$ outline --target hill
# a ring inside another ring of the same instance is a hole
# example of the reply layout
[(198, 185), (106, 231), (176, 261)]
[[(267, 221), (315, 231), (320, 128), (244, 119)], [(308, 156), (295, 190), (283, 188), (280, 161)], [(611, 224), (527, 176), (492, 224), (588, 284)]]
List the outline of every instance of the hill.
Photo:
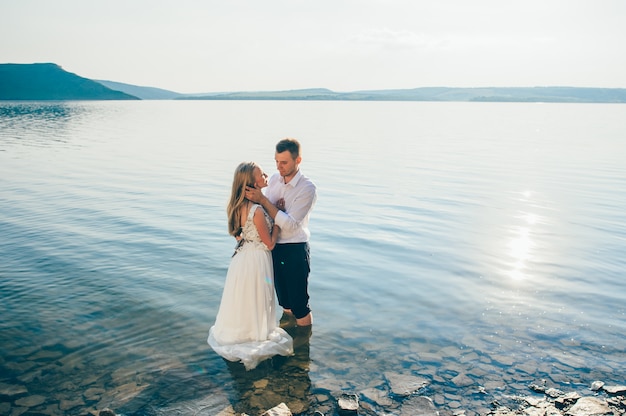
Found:
[(60, 66), (52, 63), (36, 63), (34, 64), (0, 64), (0, 100), (136, 100), (140, 98), (119, 91), (115, 91), (97, 82), (63, 70)]
[(183, 96), (182, 94), (175, 92), (153, 87), (139, 86), (117, 82), (102, 80), (94, 80), (97, 82), (113, 90), (120, 91), (139, 98), (143, 100), (162, 100), (175, 99)]
[(58, 65), (51, 63), (40, 63), (36, 64), (0, 64), (0, 100), (130, 100), (134, 99), (157, 100), (285, 100), (382, 101), (441, 101), (500, 102), (544, 102), (567, 103), (626, 103), (626, 89), (614, 88), (546, 87), (514, 87), (510, 88), (496, 87), (464, 88), (436, 87), (426, 87), (409, 89), (365, 90), (349, 92), (337, 92), (323, 88), (274, 91), (250, 91), (183, 94), (162, 89), (101, 80), (90, 80), (65, 71)]
[(356, 101), (467, 101), (480, 102), (548, 102), (571, 103), (626, 103), (626, 89), (559, 87), (532, 87), (502, 88), (498, 87), (470, 88), (425, 87), (423, 88), (387, 90), (371, 90), (348, 92), (335, 92), (322, 88), (312, 89), (262, 92), (244, 92), (214, 93), (205, 95), (183, 96), (177, 99), (200, 100), (333, 100)]

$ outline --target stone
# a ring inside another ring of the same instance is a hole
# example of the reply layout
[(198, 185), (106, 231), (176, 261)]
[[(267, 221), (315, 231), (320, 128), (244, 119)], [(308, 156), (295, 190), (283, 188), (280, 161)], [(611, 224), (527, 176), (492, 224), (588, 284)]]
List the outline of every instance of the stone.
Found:
[[(216, 416), (237, 416), (237, 413), (232, 406), (233, 405), (230, 405), (228, 406), (217, 413)], [(244, 414), (240, 415), (243, 416)]]
[(309, 406), (309, 405), (308, 401), (291, 398), (288, 403), (287, 407), (291, 410), (292, 413), (297, 414), (303, 414), (308, 410)]
[(583, 397), (576, 402), (565, 414), (569, 416), (595, 416), (612, 415), (613, 413), (610, 408), (607, 402), (595, 397)]
[(37, 366), (37, 363), (33, 361), (25, 361), (21, 362), (10, 362), (5, 364), (5, 367), (11, 370), (18, 372), (23, 373), (27, 371), (36, 366)]
[(234, 410), (226, 395), (221, 394), (218, 390), (201, 398), (185, 401), (176, 401), (165, 407), (154, 409), (154, 413), (149, 413), (154, 416), (192, 415), (229, 416), (238, 416), (241, 414)]
[(97, 414), (100, 416), (116, 416), (116, 413), (112, 410), (108, 408), (104, 408)]
[(469, 352), (471, 353), (462, 356), (459, 360), (459, 362), (463, 363), (467, 363), (477, 361), (479, 358), (478, 354), (474, 352)]
[(355, 414), (358, 412), (359, 404), (358, 396), (355, 394), (347, 394), (343, 393), (338, 399), (339, 414)]
[(547, 416), (562, 416), (562, 414), (556, 407), (552, 405), (548, 405), (544, 410), (544, 415)]
[(462, 407), (462, 403), (459, 401), (452, 401), (448, 403), (448, 406), (450, 409), (457, 410)]
[(491, 357), (491, 358), (498, 363), (499, 363), (505, 366), (512, 366), (515, 362), (514, 358), (509, 356), (499, 355), (495, 355)]
[(499, 407), (488, 414), (491, 416), (516, 416), (515, 412), (505, 407)]
[(13, 407), (12, 406), (10, 415), (13, 416), (20, 416), (23, 414), (27, 414), (27, 413), (29, 410), (29, 408), (25, 407)]
[(557, 408), (561, 408), (561, 409), (569, 406), (575, 403), (581, 397), (578, 393), (574, 392), (572, 392), (563, 395), (555, 399), (555, 405)]
[(466, 375), (464, 374), (460, 374), (454, 377), (453, 377), (451, 381), (457, 386), (460, 387), (466, 387), (471, 385), (474, 384), (474, 381)]
[(591, 387), (590, 387), (592, 391), (596, 391), (601, 390), (605, 383), (601, 381), (594, 381), (591, 385)]
[(99, 400), (101, 397), (106, 391), (102, 388), (92, 387), (93, 388), (88, 388), (83, 394), (84, 398), (87, 400), (92, 401)]
[(538, 407), (544, 400), (533, 397), (524, 397), (523, 399), (529, 406)]
[(11, 396), (20, 395), (28, 392), (25, 386), (12, 384), (0, 383), (0, 395), (9, 396)]
[(60, 351), (44, 350), (40, 350), (28, 359), (35, 360), (44, 360), (55, 359), (60, 357), (64, 354)]
[(133, 382), (116, 387), (113, 393), (114, 397), (121, 402), (125, 402), (131, 400), (143, 391), (149, 385), (139, 385)]
[(436, 409), (431, 399), (427, 397), (423, 396), (416, 396), (408, 399), (402, 404), (400, 416), (438, 416), (439, 414)]
[(385, 372), (384, 374), (390, 385), (392, 393), (399, 396), (408, 396), (416, 392), (427, 385), (428, 385), (428, 381), (426, 379), (419, 377), (389, 372)]
[(546, 395), (553, 398), (556, 398), (563, 395), (564, 394), (561, 390), (553, 388), (550, 388), (545, 391), (545, 393)]
[(254, 388), (257, 389), (265, 389), (267, 386), (269, 382), (270, 381), (266, 379), (262, 379), (260, 380), (256, 380), (253, 384)]
[(81, 397), (75, 400), (60, 400), (59, 406), (60, 410), (65, 411), (75, 408), (75, 407), (84, 406), (85, 404)]
[(622, 385), (618, 386), (603, 386), (604, 391), (611, 394), (622, 395), (626, 394), (626, 386)]
[(20, 406), (29, 407), (33, 407), (41, 404), (45, 402), (46, 397), (39, 395), (31, 395), (33, 396), (29, 396), (16, 400), (15, 403)]
[(267, 410), (266, 412), (261, 415), (263, 416), (292, 416), (292, 413), (285, 403), (280, 403), (280, 404), (271, 409)]
[(372, 387), (364, 390), (360, 392), (362, 396), (380, 406), (385, 407), (392, 406), (393, 402), (384, 391)]
[(526, 416), (544, 416), (545, 414), (545, 409), (541, 408), (531, 407), (524, 409), (523, 414)]
[(528, 387), (532, 390), (536, 392), (543, 393), (547, 390), (546, 389), (545, 385), (533, 384), (532, 384)]

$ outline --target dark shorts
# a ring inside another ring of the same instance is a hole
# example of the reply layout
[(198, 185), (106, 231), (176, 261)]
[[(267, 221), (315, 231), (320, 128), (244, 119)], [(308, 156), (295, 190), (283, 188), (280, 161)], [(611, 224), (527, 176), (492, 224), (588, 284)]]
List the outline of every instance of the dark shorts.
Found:
[(286, 244), (276, 244), (272, 252), (274, 272), (274, 282), (279, 305), (285, 309), (291, 309), (295, 317), (298, 319), (306, 317), (311, 311), (309, 307), (308, 278), (310, 270), (310, 251), (308, 243), (288, 243)]

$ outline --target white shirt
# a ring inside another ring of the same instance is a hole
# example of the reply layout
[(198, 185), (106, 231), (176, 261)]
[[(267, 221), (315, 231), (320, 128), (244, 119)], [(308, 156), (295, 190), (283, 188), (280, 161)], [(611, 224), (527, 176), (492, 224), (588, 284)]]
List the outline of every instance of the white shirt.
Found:
[(285, 202), (285, 212), (279, 210), (275, 218), (275, 222), (281, 228), (277, 244), (309, 242), (310, 232), (308, 228), (310, 213), (316, 201), (316, 186), (309, 178), (304, 176), (299, 169), (295, 176), (286, 185), (283, 178), (279, 173), (275, 173), (269, 180), (266, 190), (266, 196), (272, 204), (276, 204), (279, 199), (284, 198)]

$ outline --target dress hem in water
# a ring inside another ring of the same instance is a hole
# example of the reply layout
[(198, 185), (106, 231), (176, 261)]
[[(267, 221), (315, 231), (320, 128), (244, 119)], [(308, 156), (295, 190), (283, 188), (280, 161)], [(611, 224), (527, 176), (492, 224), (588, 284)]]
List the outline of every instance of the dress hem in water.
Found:
[(246, 370), (253, 370), (259, 363), (276, 355), (288, 356), (293, 354), (293, 340), (289, 334), (283, 329), (279, 327), (274, 328), (268, 335), (268, 339), (261, 341), (252, 341), (234, 344), (221, 345), (214, 336), (214, 327), (211, 327), (207, 341), (213, 350), (221, 356), (229, 361), (235, 362), (240, 361), (244, 364)]

